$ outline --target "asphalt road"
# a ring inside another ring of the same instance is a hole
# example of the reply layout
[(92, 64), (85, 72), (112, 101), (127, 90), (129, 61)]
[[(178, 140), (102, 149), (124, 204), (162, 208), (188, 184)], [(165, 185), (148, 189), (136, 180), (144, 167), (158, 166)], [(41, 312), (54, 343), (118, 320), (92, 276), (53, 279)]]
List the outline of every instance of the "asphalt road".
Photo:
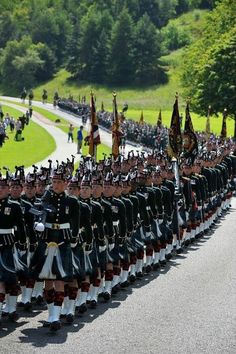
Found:
[(235, 253), (236, 245), (236, 199), (232, 204), (231, 212), (226, 214), (220, 221), (211, 233), (196, 242), (181, 255), (170, 261), (165, 269), (159, 272), (150, 274), (130, 288), (121, 292), (109, 304), (99, 303), (97, 310), (89, 310), (83, 317), (77, 318), (73, 326), (64, 327), (55, 335), (50, 334), (47, 329), (41, 327), (41, 321), (46, 318), (46, 313), (35, 310), (30, 316), (24, 317), (23, 312), (17, 326), (4, 322), (0, 334), (0, 353), (102, 353), (106, 354), (121, 353), (168, 353), (211, 353), (236, 353), (236, 258)]

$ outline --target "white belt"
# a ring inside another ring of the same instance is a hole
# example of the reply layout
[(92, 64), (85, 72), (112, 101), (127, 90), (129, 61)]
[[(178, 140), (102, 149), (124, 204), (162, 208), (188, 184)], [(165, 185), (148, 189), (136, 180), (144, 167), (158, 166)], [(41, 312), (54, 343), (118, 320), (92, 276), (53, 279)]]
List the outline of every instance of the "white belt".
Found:
[(151, 207), (150, 206), (146, 206), (146, 210), (151, 210)]
[(113, 221), (113, 226), (119, 226), (119, 221)]
[(12, 229), (0, 229), (0, 234), (14, 234), (14, 228), (10, 228)]
[(66, 229), (70, 229), (70, 224), (68, 223), (59, 224), (57, 223), (45, 223), (45, 227), (51, 229), (55, 230)]

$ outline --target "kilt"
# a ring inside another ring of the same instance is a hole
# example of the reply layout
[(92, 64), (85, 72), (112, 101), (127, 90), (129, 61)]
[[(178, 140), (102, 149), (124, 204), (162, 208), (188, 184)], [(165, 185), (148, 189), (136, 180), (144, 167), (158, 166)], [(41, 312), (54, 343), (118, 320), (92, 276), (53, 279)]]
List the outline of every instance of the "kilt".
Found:
[(17, 278), (20, 273), (26, 271), (26, 265), (23, 264), (19, 258), (19, 254), (14, 246), (3, 246), (1, 247), (0, 248), (0, 282), (3, 282), (10, 285), (13, 285), (17, 283)]
[(48, 243), (43, 240), (40, 240), (37, 247), (35, 252), (31, 261), (30, 270), (32, 275), (35, 279), (48, 280), (62, 280), (67, 282), (73, 280), (73, 269), (72, 252), (70, 244), (68, 241), (60, 242), (61, 243), (50, 242)]

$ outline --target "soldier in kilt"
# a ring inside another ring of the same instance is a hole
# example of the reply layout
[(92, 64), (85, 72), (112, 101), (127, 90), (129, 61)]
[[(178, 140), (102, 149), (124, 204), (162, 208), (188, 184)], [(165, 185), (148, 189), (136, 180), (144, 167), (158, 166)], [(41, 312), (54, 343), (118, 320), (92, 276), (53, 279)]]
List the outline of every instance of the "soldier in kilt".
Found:
[(59, 166), (58, 169), (53, 171), (52, 180), (52, 188), (46, 192), (42, 199), (43, 206), (46, 212), (45, 225), (39, 223), (35, 225), (35, 229), (41, 233), (38, 242), (37, 248), (31, 263), (31, 270), (34, 274), (36, 279), (40, 279), (45, 280), (45, 297), (48, 308), (48, 318), (43, 326), (50, 327), (50, 331), (57, 331), (62, 326), (59, 319), (64, 298), (64, 283), (73, 280), (72, 244), (77, 244), (79, 235), (79, 206), (76, 199), (65, 194), (66, 184), (66, 177), (64, 168)]
[(0, 318), (1, 318), (3, 303), (5, 299), (5, 293), (9, 294), (8, 299), (8, 316), (10, 320), (14, 321), (18, 319), (18, 316), (16, 312), (16, 307), (18, 291), (17, 277), (17, 273), (23, 270), (24, 266), (19, 258), (19, 253), (26, 253), (26, 238), (22, 211), (19, 203), (9, 199), (9, 185), (8, 174), (5, 179), (0, 175)]

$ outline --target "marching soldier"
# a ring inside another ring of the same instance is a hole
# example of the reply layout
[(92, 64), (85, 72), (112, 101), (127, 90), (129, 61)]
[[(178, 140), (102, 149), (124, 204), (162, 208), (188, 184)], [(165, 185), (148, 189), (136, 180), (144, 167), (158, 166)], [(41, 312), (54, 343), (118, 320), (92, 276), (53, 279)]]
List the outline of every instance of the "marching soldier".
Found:
[(43, 326), (49, 326), (51, 331), (57, 331), (61, 326), (59, 318), (64, 297), (64, 282), (73, 281), (72, 249), (71, 244), (77, 244), (79, 237), (79, 208), (77, 200), (69, 196), (65, 193), (66, 185), (66, 180), (65, 171), (59, 165), (58, 169), (53, 171), (52, 180), (52, 189), (47, 191), (43, 197), (42, 202), (46, 213), (45, 226), (40, 223), (35, 225), (35, 229), (41, 233), (36, 251), (32, 260), (31, 269), (37, 278), (45, 280), (45, 297), (48, 307), (48, 319)]
[[(19, 203), (9, 199), (9, 184), (8, 173), (6, 178), (0, 176), (0, 239), (1, 237), (0, 246), (1, 263), (0, 266), (0, 316), (1, 318), (3, 304), (5, 297), (5, 293), (9, 294), (8, 299), (8, 316), (10, 320), (15, 321), (19, 318), (16, 311), (17, 296), (18, 294), (17, 273), (23, 269), (24, 265), (20, 262), (18, 252), (22, 253), (26, 252), (26, 238), (24, 226), (24, 222), (21, 208)], [(15, 235), (15, 229), (17, 232)]]

